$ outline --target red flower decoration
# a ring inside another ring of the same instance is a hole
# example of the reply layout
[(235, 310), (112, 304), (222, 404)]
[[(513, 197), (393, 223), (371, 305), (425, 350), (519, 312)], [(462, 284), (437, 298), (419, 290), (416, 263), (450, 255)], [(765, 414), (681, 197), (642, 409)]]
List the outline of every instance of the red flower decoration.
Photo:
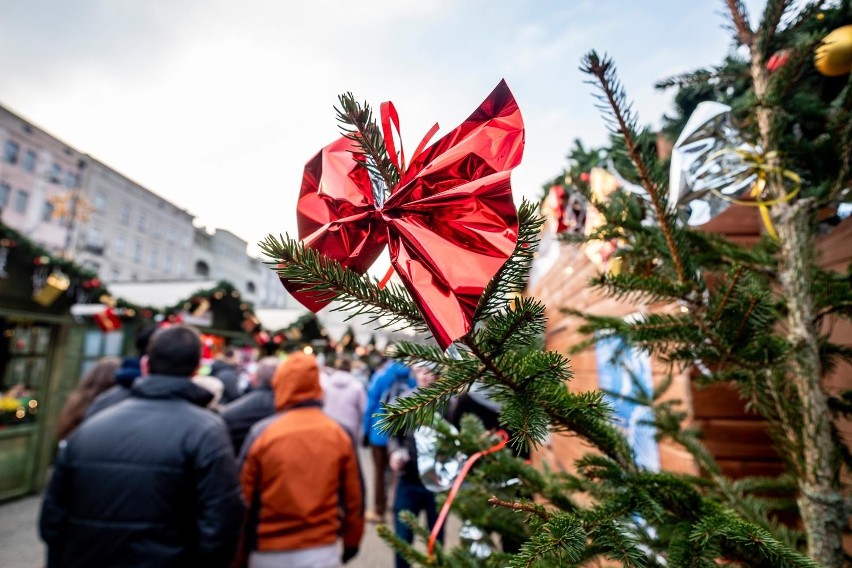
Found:
[[(517, 239), (518, 219), (511, 193), (510, 171), (521, 162), (524, 144), (524, 128), (520, 110), (505, 81), (501, 82), (469, 118), (430, 147), (414, 153), (406, 170), (403, 159), (397, 159), (389, 124), (399, 127), (395, 109), (388, 103), (382, 105), (382, 121), (385, 128), (385, 141), (392, 159), (399, 164), (400, 180), (383, 206), (375, 203), (369, 172), (353, 157), (354, 143), (343, 137), (324, 148), (306, 164), (297, 211), (299, 236), (305, 244), (363, 275), (388, 243), (392, 265), (413, 298), (438, 343), (444, 348), (470, 330), (475, 309), (488, 282), (511, 256)], [(320, 294), (308, 292), (282, 278), (283, 285), (306, 307), (316, 312), (329, 302)]]

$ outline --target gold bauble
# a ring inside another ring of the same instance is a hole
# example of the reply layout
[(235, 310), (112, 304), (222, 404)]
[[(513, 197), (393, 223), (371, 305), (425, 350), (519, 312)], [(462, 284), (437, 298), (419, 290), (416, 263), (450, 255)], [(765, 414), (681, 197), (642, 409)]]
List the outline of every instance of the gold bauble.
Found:
[(815, 66), (820, 73), (826, 76), (832, 77), (844, 75), (852, 71), (852, 25), (847, 25), (836, 29), (827, 35), (816, 49), (815, 56)]

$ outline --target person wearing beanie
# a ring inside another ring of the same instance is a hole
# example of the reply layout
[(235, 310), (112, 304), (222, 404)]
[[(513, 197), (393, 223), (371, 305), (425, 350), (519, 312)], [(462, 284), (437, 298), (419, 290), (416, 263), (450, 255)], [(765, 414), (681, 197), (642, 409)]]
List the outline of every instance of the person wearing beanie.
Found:
[[(347, 562), (357, 554), (364, 531), (363, 506), (363, 489), (354, 441), (342, 426), (323, 413), (319, 366), (312, 355), (297, 352), (290, 355), (277, 369), (273, 378), (276, 414), (255, 424), (245, 442), (239, 460), (244, 501), (249, 505), (241, 557), (252, 568), (287, 566), (293, 568), (331, 568)], [(340, 536), (343, 546), (342, 556), (337, 546)]]

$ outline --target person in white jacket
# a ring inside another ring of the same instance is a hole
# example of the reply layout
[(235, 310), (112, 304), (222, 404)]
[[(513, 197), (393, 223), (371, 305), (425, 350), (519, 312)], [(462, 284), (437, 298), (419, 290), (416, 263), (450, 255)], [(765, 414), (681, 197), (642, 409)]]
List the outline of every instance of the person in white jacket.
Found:
[(346, 355), (338, 355), (335, 364), (335, 369), (330, 373), (321, 375), (320, 383), (324, 392), (323, 409), (326, 414), (340, 423), (355, 440), (359, 440), (361, 436), (361, 426), (366, 406), (366, 390), (364, 384), (351, 373), (352, 360)]

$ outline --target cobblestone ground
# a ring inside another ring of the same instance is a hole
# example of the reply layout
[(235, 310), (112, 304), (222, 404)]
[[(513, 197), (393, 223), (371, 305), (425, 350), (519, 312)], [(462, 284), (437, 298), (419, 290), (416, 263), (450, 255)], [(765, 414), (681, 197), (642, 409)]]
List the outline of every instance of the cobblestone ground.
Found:
[[(37, 521), (40, 504), (40, 496), (31, 496), (0, 505), (0, 567), (5, 568), (39, 568), (44, 566), (44, 547), (37, 535)], [(374, 525), (368, 523), (360, 554), (345, 568), (384, 568), (393, 566), (393, 556), (390, 550), (378, 536)], [(459, 522), (451, 516), (445, 532), (450, 547), (457, 541)], [(361, 450), (361, 462), (365, 480), (372, 480), (372, 464), (368, 452)], [(367, 483), (368, 503), (372, 502), (371, 494), (373, 489)]]

